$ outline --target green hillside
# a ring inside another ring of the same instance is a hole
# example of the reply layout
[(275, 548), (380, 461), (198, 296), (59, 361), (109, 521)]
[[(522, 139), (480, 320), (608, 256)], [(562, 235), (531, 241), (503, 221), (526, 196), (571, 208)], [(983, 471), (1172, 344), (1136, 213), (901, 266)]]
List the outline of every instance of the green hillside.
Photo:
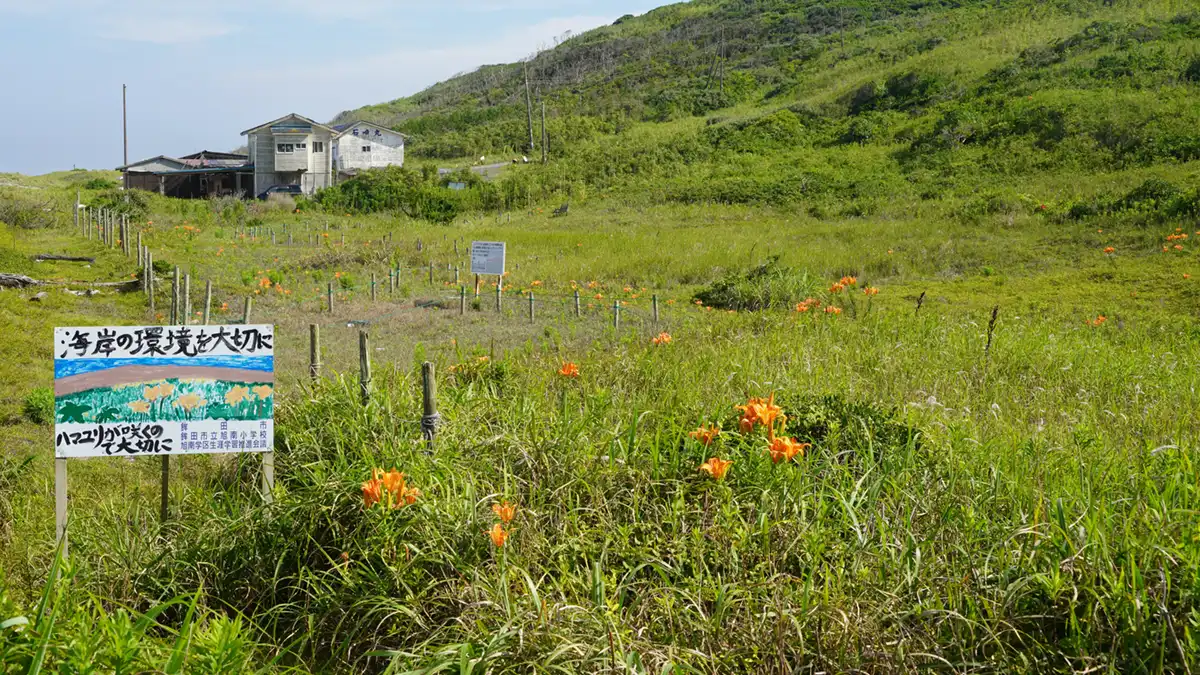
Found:
[[(661, 8), (569, 39), (527, 63), (535, 112), (546, 102), (552, 167), (511, 173), (502, 192), (509, 206), (554, 194), (582, 198), (609, 189), (648, 194), (655, 200), (830, 204), (862, 213), (900, 195), (929, 200), (959, 191), (979, 195), (980, 186), (1026, 188), (1036, 174), (1102, 172), (1183, 162), (1200, 158), (1200, 12), (1176, 1), (1140, 2), (819, 2), (815, 0), (700, 1)], [(535, 113), (536, 151), (529, 150), (522, 63), (485, 67), (407, 98), (341, 114), (339, 120), (364, 117), (411, 135), (410, 155), (438, 160), (541, 154), (540, 121)], [(980, 208), (1003, 208), (985, 200)]]

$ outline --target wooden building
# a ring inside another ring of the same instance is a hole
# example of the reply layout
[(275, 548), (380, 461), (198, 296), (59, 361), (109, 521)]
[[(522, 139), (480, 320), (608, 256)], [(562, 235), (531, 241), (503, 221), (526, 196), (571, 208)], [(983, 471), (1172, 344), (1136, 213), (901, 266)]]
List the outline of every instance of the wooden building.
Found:
[(304, 195), (332, 185), (332, 141), (337, 132), (331, 128), (299, 115), (290, 114), (241, 133), (248, 138), (249, 161), (253, 166), (253, 195), (259, 195), (273, 186), (286, 185), (299, 185)]
[(123, 171), (127, 189), (140, 189), (178, 198), (206, 198), (210, 196), (244, 195), (253, 188), (254, 169), (244, 154), (203, 151), (177, 158), (162, 155), (120, 167), (116, 170)]
[(405, 158), (405, 148), (406, 136), (388, 128), (367, 121), (357, 121), (333, 126), (337, 133), (333, 142), (333, 166), (339, 180), (353, 175), (362, 170), (392, 166), (403, 166)]

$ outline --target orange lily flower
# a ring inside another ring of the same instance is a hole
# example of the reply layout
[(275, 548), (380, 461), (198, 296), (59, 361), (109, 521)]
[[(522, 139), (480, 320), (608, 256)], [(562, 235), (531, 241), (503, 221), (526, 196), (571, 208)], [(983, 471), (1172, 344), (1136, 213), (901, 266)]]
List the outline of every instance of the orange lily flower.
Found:
[(812, 446), (807, 443), (801, 443), (791, 438), (780, 437), (772, 440), (768, 448), (768, 451), (773, 462), (777, 464), (783, 461), (789, 461), (798, 455), (802, 456), (807, 449)]
[(695, 439), (703, 445), (707, 447), (712, 445), (720, 434), (720, 428), (716, 426), (708, 427), (701, 425), (698, 429), (689, 433), (690, 437)]
[(734, 461), (728, 460), (723, 460), (718, 457), (712, 457), (699, 467), (699, 471), (707, 473), (715, 480), (719, 481), (723, 479)]
[(580, 372), (577, 364), (570, 362), (565, 362), (557, 373), (563, 377), (576, 379), (580, 377)]
[(370, 508), (380, 501), (382, 494), (382, 481), (376, 477), (361, 484), (365, 508)]
[(500, 523), (495, 523), (491, 529), (485, 532), (490, 538), (493, 544), (498, 548), (503, 547), (505, 544), (509, 536), (509, 532), (505, 530)]
[(672, 337), (669, 333), (663, 332), (651, 340), (654, 345), (663, 345), (671, 343)]
[(515, 517), (517, 508), (515, 504), (510, 504), (506, 499), (500, 503), (492, 505), (492, 509), (496, 516), (505, 524), (510, 523)]

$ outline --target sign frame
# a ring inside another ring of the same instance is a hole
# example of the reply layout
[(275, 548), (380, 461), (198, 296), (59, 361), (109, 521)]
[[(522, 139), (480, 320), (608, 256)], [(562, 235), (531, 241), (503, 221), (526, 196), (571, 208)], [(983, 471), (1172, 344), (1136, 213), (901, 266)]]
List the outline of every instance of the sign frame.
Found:
[(503, 277), (506, 269), (506, 242), (482, 241), (472, 241), (471, 248), (471, 273), (481, 275), (494, 275)]
[(172, 455), (251, 453), (263, 455), (262, 491), (265, 502), (272, 503), (274, 483), (275, 332), (274, 325), (220, 325), (55, 327), (54, 332), (55, 414), (55, 492), (56, 534), (66, 556), (67, 510), (67, 461), (81, 458), (157, 456), (162, 460), (161, 519), (168, 518), (169, 463)]

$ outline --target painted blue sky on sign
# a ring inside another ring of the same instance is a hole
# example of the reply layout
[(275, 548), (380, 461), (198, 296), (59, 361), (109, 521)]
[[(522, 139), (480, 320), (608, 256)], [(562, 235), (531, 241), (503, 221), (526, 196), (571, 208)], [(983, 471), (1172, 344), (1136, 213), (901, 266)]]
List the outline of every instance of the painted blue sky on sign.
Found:
[(55, 359), (55, 379), (60, 379), (76, 375), (129, 366), (150, 366), (158, 368), (176, 366), (194, 368), (227, 368), (268, 372), (274, 372), (274, 358), (269, 356), (252, 357), (238, 356), (203, 356), (188, 358), (143, 358), (121, 359), (77, 359), (71, 360)]

